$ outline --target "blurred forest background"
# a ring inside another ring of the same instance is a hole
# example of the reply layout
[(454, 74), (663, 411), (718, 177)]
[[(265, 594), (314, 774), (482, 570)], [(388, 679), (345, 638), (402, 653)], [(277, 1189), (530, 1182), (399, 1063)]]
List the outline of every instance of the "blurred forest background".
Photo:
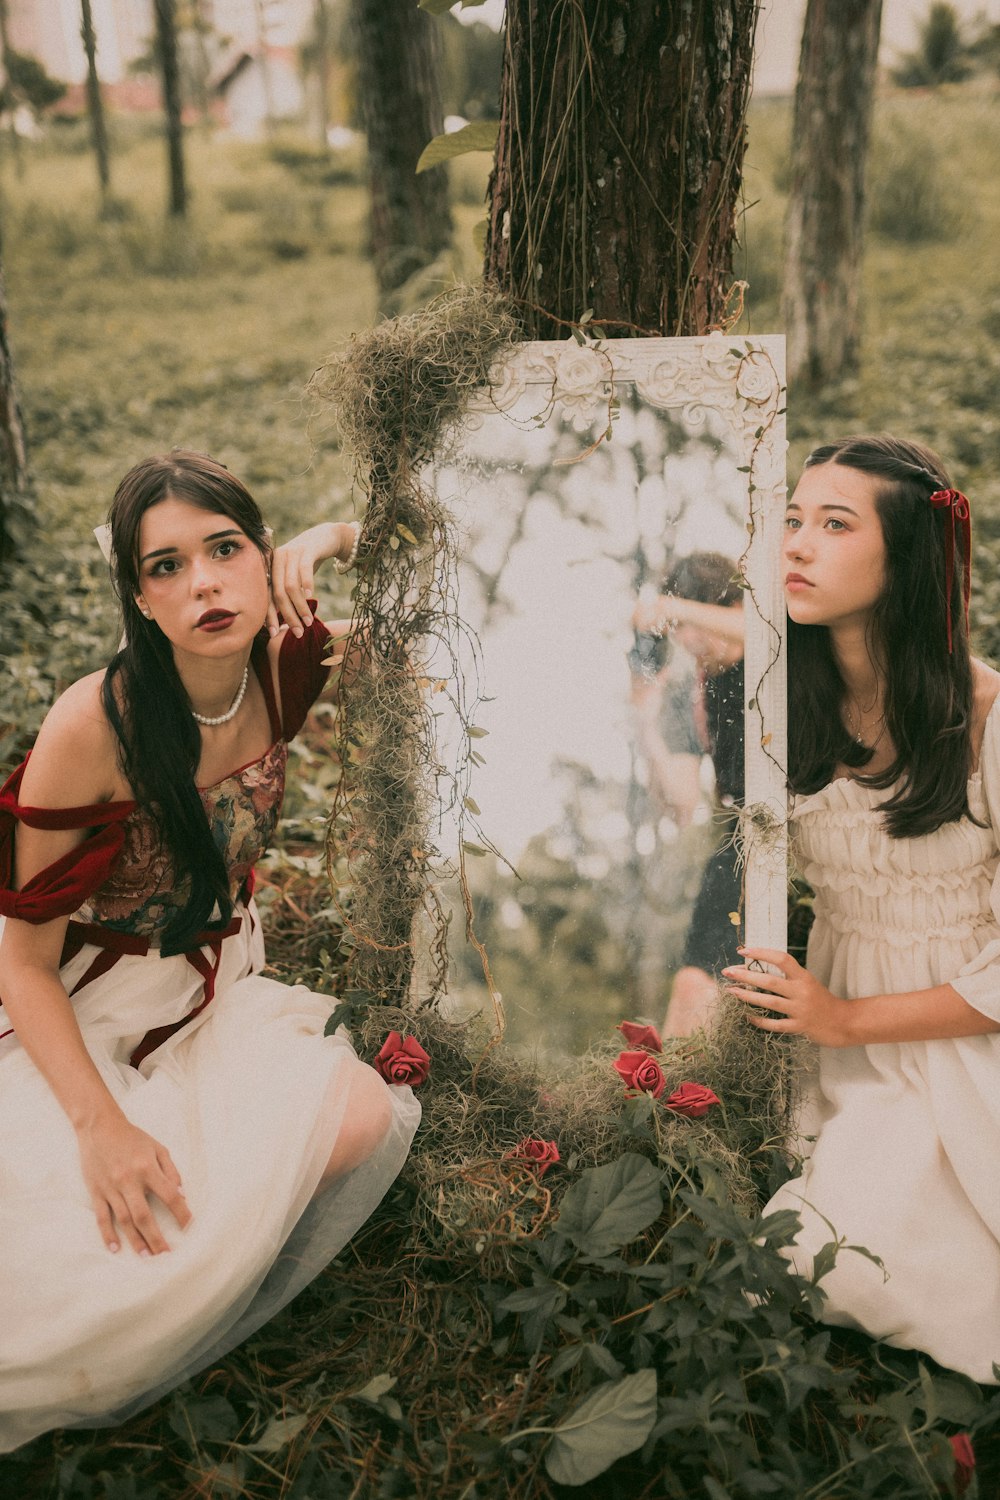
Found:
[[(208, 25), (203, 4), (160, 4), (150, 15), (159, 28), (132, 36), (135, 56), (118, 83), (64, 84), (10, 40), (27, 0), (0, 0), (8, 51), (0, 139), (0, 229), (11, 349), (28, 455), (28, 485), (0, 514), (19, 547), (0, 572), (1, 765), (19, 760), (53, 697), (75, 677), (103, 663), (115, 641), (114, 608), (92, 534), (124, 469), (143, 455), (179, 444), (214, 453), (249, 482), (280, 537), (317, 519), (352, 515), (351, 476), (325, 410), (305, 392), (311, 373), (346, 336), (387, 312), (416, 307), (447, 284), (479, 276), (490, 151), (459, 154), (414, 181), (432, 187), (433, 232), (411, 265), (380, 248), (387, 215), (364, 146), (394, 124), (369, 50), (363, 59), (366, 4), (321, 0), (299, 7), (300, 40), (292, 47), (280, 7), (242, 6), (249, 28), (242, 43)], [(997, 402), (1000, 277), (995, 250), (1000, 227), (1000, 27), (964, 20), (950, 4), (934, 3), (914, 19), (913, 50), (880, 67), (869, 156), (859, 361), (845, 375), (789, 389), (790, 481), (809, 446), (845, 430), (884, 429), (917, 436), (939, 450), (974, 503), (977, 556), (974, 619), (978, 649), (1000, 660), (1000, 417)], [(735, 276), (749, 283), (737, 332), (782, 332), (783, 238), (791, 180), (792, 99), (765, 95), (752, 101)], [(473, 9), (432, 19), (415, 9), (432, 109), (406, 121), (417, 154), (437, 130), (448, 129), (442, 156), (464, 142), (482, 146), (495, 131), (502, 39)], [(592, 1021), (616, 1004), (622, 965), (614, 943), (594, 968), (601, 913), (556, 869), (552, 941), (583, 958), (571, 986)], [(316, 848), (335, 766), (306, 739), (288, 807), (283, 881), (292, 858), (304, 883), (319, 868)], [(304, 974), (336, 949), (342, 926), (334, 908), (312, 890), (313, 933), (292, 958)], [(349, 611), (348, 584), (330, 577), (323, 608)], [(564, 1017), (561, 1041), (576, 1028)]]

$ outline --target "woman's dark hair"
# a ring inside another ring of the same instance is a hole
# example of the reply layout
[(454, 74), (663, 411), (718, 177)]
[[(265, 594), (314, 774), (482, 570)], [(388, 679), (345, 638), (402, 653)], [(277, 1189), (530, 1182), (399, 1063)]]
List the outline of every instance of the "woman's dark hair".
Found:
[[(921, 836), (968, 813), (967, 783), (971, 770), (971, 725), (973, 685), (962, 585), (964, 540), (957, 527), (950, 603), (952, 648), (949, 652), (945, 527), (952, 527), (952, 515), (929, 504), (931, 494), (950, 485), (939, 456), (923, 446), (885, 436), (861, 436), (816, 448), (805, 461), (808, 468), (833, 462), (870, 476), (875, 482), (875, 501), (885, 546), (886, 586), (870, 617), (868, 646), (886, 676), (884, 708), (887, 730), (896, 749), (895, 759), (883, 772), (856, 778), (875, 789), (901, 785), (883, 804), (886, 832), (898, 838)], [(789, 784), (794, 792), (812, 793), (830, 781), (838, 764), (858, 771), (871, 761), (873, 749), (858, 744), (842, 722), (846, 688), (835, 659), (829, 628), (789, 622)]]
[(732, 560), (717, 552), (695, 552), (681, 558), (674, 563), (660, 585), (661, 594), (712, 604), (733, 605), (742, 598), (742, 592), (736, 566)]
[(260, 512), (250, 493), (224, 466), (204, 455), (179, 449), (167, 455), (149, 458), (132, 468), (120, 482), (110, 508), (113, 577), (123, 614), (125, 640), (108, 667), (102, 690), (104, 708), (119, 742), (121, 763), (137, 803), (153, 818), (164, 847), (172, 858), (176, 880), (190, 879), (188, 903), (168, 923), (161, 942), (164, 955), (186, 951), (199, 933), (212, 927), (216, 904), (219, 909), (218, 927), (227, 925), (233, 909), (224, 857), (215, 842), (194, 780), (201, 752), (200, 734), (175, 666), (171, 645), (158, 626), (140, 613), (135, 597), (142, 591), (139, 573), (139, 540), (142, 517), (149, 508), (167, 499), (186, 502), (234, 521), (266, 559), (270, 553), (269, 537)]

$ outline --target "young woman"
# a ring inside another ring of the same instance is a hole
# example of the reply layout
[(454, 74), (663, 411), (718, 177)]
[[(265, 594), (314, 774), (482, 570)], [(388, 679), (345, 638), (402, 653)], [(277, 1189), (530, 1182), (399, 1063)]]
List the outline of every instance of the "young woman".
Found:
[(253, 864), (271, 838), (282, 799), (287, 746), (329, 676), (343, 689), (358, 664), (348, 659), (324, 666), (345, 626), (324, 627), (308, 603), (314, 567), (326, 559), (353, 561), (357, 532), (341, 522), (318, 526), (275, 552), (251, 494), (224, 467), (201, 455), (179, 451), (134, 467), (120, 484), (109, 515), (113, 571), (124, 614), (125, 641), (107, 669), (76, 682), (52, 707), (31, 754), (0, 793), (0, 1185), (0, 1251), (5, 1293), (0, 1330), (0, 1452), (54, 1426), (117, 1422), (236, 1344), (315, 1276), (373, 1210), (405, 1158), (420, 1112), (408, 1088), (388, 1088), (342, 1037), (323, 1037), (330, 999), (264, 979), (260, 925), (251, 897)]
[[(814, 451), (788, 506), (783, 564), (789, 623), (792, 834), (797, 864), (815, 892), (815, 917), (805, 968), (780, 951), (744, 949), (744, 964), (725, 971), (755, 1026), (775, 1033), (802, 1033), (818, 1045), (818, 1070), (801, 1125), (808, 1160), (767, 1206), (796, 1210), (803, 1224), (791, 1258), (807, 1274), (814, 1254), (835, 1237), (873, 1252), (885, 1268), (845, 1247), (821, 1284), (828, 1300), (824, 1317), (929, 1356), (981, 1382), (992, 1382), (1000, 1351), (1000, 884), (1000, 674), (968, 655), (967, 622), (970, 545), (969, 507), (931, 451), (889, 438), (856, 438)], [(746, 967), (751, 961), (772, 965), (777, 975)]]

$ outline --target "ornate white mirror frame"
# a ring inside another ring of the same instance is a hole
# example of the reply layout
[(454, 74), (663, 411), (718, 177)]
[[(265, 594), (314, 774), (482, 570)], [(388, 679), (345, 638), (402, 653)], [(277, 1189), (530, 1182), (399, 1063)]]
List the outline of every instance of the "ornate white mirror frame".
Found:
[[(783, 597), (778, 561), (785, 503), (784, 340), (781, 336), (746, 337), (716, 332), (702, 338), (606, 340), (597, 338), (521, 344), (496, 364), (488, 385), (475, 394), (459, 427), (448, 434), (441, 450), (450, 464), (475, 451), (476, 435), (489, 413), (502, 413), (523, 424), (526, 410), (536, 425), (558, 411), (562, 431), (572, 427), (580, 436), (579, 453), (565, 462), (586, 464), (588, 455), (604, 442), (615, 446), (614, 420), (627, 387), (630, 401), (679, 416), (689, 432), (725, 429), (725, 451), (746, 494), (746, 541), (738, 566), (745, 593), (745, 795), (741, 839), (745, 861), (743, 931), (750, 945), (780, 948), (786, 947), (787, 887), (786, 852), (786, 696)], [(485, 694), (490, 692), (489, 652), (483, 666)]]

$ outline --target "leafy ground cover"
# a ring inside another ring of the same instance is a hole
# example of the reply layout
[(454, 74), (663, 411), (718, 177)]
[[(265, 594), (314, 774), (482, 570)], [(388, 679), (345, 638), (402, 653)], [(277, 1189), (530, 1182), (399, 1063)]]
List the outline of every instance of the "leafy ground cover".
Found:
[[(356, 1022), (362, 1055), (374, 1057), (391, 1028), (415, 1031), (432, 1058), (420, 1144), (382, 1208), (328, 1272), (245, 1347), (116, 1432), (52, 1434), (0, 1463), (0, 1489), (26, 1500), (148, 1500), (245, 1495), (265, 1500), (582, 1495), (800, 1499), (1000, 1494), (997, 1396), (922, 1360), (816, 1324), (817, 1285), (788, 1275), (778, 1255), (788, 1224), (760, 1225), (758, 1208), (788, 1165), (779, 1147), (787, 1096), (786, 1055), (727, 1024), (703, 1047), (675, 1044), (658, 1059), (670, 1084), (699, 1081), (722, 1101), (695, 1119), (669, 1112), (646, 1093), (631, 1101), (611, 1066), (622, 1041), (609, 1037), (573, 1067), (534, 1066), (437, 1017), (379, 1013)], [(350, 482), (333, 434), (302, 397), (309, 375), (334, 344), (374, 315), (358, 161), (320, 162), (290, 141), (273, 156), (192, 137), (193, 222), (164, 230), (161, 144), (141, 136), (121, 144), (116, 164), (117, 217), (97, 223), (89, 160), (71, 143), (29, 151), (22, 181), (5, 169), (2, 208), (12, 327), (37, 480), (39, 528), (2, 584), (0, 759), (16, 761), (56, 691), (105, 659), (116, 638), (104, 571), (90, 537), (118, 477), (134, 459), (176, 443), (211, 450), (249, 480), (280, 534), (319, 516), (351, 513)], [(876, 200), (866, 266), (867, 338), (859, 377), (814, 397), (790, 392), (791, 466), (815, 442), (847, 428), (884, 428), (923, 437), (940, 449), (976, 506), (979, 562), (974, 622), (983, 651), (1000, 658), (1000, 423), (995, 408), (1000, 282), (994, 255), (1000, 216), (994, 100), (966, 89), (880, 100), (875, 159)], [(332, 782), (322, 711), (297, 754), (297, 788), (287, 807), (285, 851), (265, 869), (261, 895), (275, 972), (336, 994), (343, 918), (321, 877), (322, 822)], [(754, 110), (744, 253), (752, 330), (778, 328), (780, 226), (787, 180), (787, 109), (767, 103)], [(455, 267), (474, 271), (470, 232), (485, 171), (474, 160), (461, 165)], [(557, 1143), (559, 1163), (547, 1169), (508, 1156), (526, 1138)], [(951, 1437), (970, 1432), (978, 1465), (960, 1468)], [(334, 584), (329, 608), (348, 605)]]

